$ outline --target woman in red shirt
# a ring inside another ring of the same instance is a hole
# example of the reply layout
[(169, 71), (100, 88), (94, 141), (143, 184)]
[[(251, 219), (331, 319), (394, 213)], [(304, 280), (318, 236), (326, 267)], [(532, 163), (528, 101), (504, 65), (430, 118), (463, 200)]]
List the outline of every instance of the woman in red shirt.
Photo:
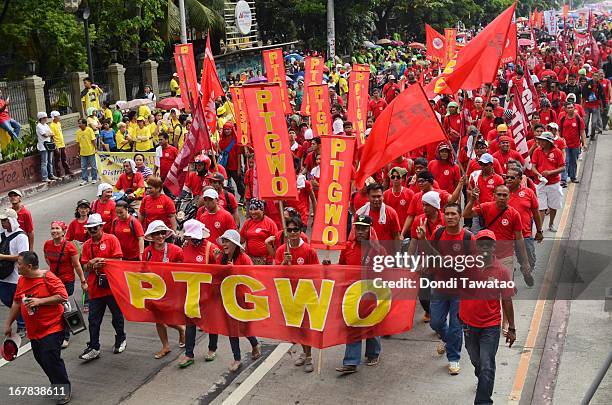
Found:
[(90, 214), (96, 213), (100, 214), (102, 220), (105, 224), (103, 226), (103, 231), (106, 233), (110, 233), (112, 222), (116, 215), (115, 208), (116, 205), (114, 200), (112, 199), (113, 195), (113, 187), (107, 183), (101, 183), (98, 187), (97, 193), (98, 199), (91, 204)]
[(143, 174), (137, 171), (135, 162), (131, 159), (124, 159), (123, 166), (124, 172), (119, 177), (115, 185), (116, 190), (124, 193), (126, 200), (131, 201), (142, 198), (145, 190), (145, 184)]
[(128, 213), (129, 204), (125, 201), (121, 200), (116, 203), (116, 212), (117, 216), (113, 221), (111, 228), (111, 234), (115, 235), (119, 241), (122, 247), (123, 256), (123, 260), (130, 261), (141, 261), (144, 250), (144, 232), (141, 223)]
[[(179, 263), (183, 262), (183, 252), (181, 248), (166, 241), (169, 238), (174, 235), (174, 231), (166, 226), (161, 220), (155, 220), (149, 224), (145, 236), (146, 240), (152, 242), (149, 246), (145, 248), (143, 255), (143, 261), (152, 262), (175, 263)], [(167, 331), (167, 326), (171, 327), (179, 332), (179, 347), (185, 347), (185, 325), (168, 325), (157, 323), (156, 326), (159, 337), (162, 344), (162, 349), (154, 355), (155, 359), (161, 359), (171, 352)]]
[[(63, 283), (69, 296), (73, 295), (75, 280), (75, 271), (79, 278), (82, 290), (87, 291), (88, 285), (79, 261), (79, 257), (78, 252), (74, 244), (65, 239), (65, 235), (67, 227), (65, 223), (61, 221), (52, 221), (50, 229), (51, 239), (46, 241), (43, 248), (44, 256), (50, 271), (56, 275)], [(64, 340), (62, 344), (62, 348), (68, 347), (70, 335), (69, 329), (65, 327), (64, 334)]]
[(163, 183), (160, 177), (152, 176), (147, 181), (147, 194), (142, 200), (139, 210), (138, 218), (144, 228), (147, 228), (150, 223), (156, 220), (161, 220), (170, 228), (175, 231), (177, 226), (176, 219), (176, 208), (174, 203), (168, 196), (163, 193)]
[(79, 247), (83, 244), (88, 237), (87, 231), (84, 226), (86, 224), (90, 211), (90, 204), (88, 200), (84, 199), (78, 201), (75, 213), (75, 219), (72, 220), (68, 226), (66, 234), (66, 240), (76, 242), (78, 242), (74, 244)]
[(241, 242), (246, 243), (245, 250), (255, 265), (272, 264), (272, 256), (268, 254), (266, 246), (266, 239), (271, 236), (276, 235), (278, 229), (274, 221), (264, 214), (264, 201), (252, 198), (249, 202), (249, 214), (250, 218), (246, 220), (240, 232), (241, 238)]
[[(253, 263), (247, 254), (244, 253), (240, 240), (240, 234), (235, 229), (230, 229), (225, 231), (223, 235), (218, 239), (218, 243), (221, 245), (223, 253), (217, 257), (217, 263), (223, 265), (253, 265)], [(239, 337), (229, 337), (234, 360), (230, 365), (229, 370), (233, 372), (237, 371), (241, 365), (241, 355), (239, 341)], [(252, 348), (252, 359), (255, 360), (261, 357), (261, 346), (256, 337), (249, 336), (247, 338), (251, 344)], [(217, 345), (218, 335), (209, 334), (209, 350), (216, 351)]]

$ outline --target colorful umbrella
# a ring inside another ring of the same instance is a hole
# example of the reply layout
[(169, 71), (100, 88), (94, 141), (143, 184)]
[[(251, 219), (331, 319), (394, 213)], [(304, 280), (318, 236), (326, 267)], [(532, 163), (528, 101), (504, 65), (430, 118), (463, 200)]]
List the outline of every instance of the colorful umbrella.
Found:
[(174, 108), (181, 110), (185, 107), (183, 102), (181, 98), (179, 97), (170, 97), (162, 99), (158, 103), (157, 101), (156, 108), (157, 108), (168, 111)]

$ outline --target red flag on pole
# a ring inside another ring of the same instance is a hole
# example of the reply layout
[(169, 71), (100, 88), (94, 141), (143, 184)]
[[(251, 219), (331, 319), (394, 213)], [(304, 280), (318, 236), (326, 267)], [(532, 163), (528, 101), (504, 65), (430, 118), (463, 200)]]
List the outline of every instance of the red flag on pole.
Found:
[(516, 61), (517, 53), (517, 27), (516, 23), (512, 23), (508, 32), (502, 56), (501, 63), (507, 63), (511, 62)]
[(215, 102), (216, 99), (224, 94), (217, 72), (210, 44), (210, 33), (207, 37), (206, 47), (201, 81), (202, 105), (210, 132), (213, 133), (216, 129), (217, 118)]
[(356, 187), (362, 187), (366, 178), (399, 156), (430, 143), (446, 139), (444, 132), (421, 86), (416, 84), (410, 86), (396, 97), (392, 102), (378, 117), (364, 145), (360, 161), (360, 166), (355, 179)]
[(434, 62), (443, 63), (445, 58), (446, 52), (446, 48), (445, 39), (443, 35), (438, 32), (428, 24), (425, 25), (426, 37), (426, 59)]
[(529, 126), (527, 114), (522, 101), (522, 95), (519, 91), (518, 86), (512, 86), (512, 92), (514, 96), (512, 99), (511, 108), (513, 115), (510, 125), (516, 150), (524, 157), (528, 157), (529, 149), (527, 143), (527, 134)]
[(177, 44), (175, 47), (174, 58), (177, 71), (183, 104), (191, 110), (193, 110), (193, 104), (197, 102), (199, 97), (197, 84), (197, 80), (193, 48), (192, 44)]

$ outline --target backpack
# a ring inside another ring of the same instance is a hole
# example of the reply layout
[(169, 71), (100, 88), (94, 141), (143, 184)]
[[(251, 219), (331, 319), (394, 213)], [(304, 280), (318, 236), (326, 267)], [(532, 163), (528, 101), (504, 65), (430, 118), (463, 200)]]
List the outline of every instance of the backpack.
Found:
[[(134, 222), (135, 219), (130, 214), (129, 219), (129, 224), (130, 230), (133, 236), (136, 237), (135, 227)], [(111, 232), (114, 236), (115, 234), (116, 223), (118, 222), (118, 218), (115, 218), (112, 223), (112, 224)]]
[[(6, 255), (10, 254), (10, 242), (19, 235), (25, 233), (22, 231), (17, 231), (6, 237), (4, 233), (0, 236), (0, 254)], [(15, 262), (7, 260), (0, 260), (0, 279), (5, 279), (10, 276), (13, 272), (15, 268)]]
[[(471, 243), (472, 233), (468, 230), (464, 228), (463, 242), (464, 246), (464, 254), (470, 254), (471, 252)], [(435, 232), (433, 236), (433, 240), (437, 242), (438, 240), (439, 242), (442, 235), (446, 228), (444, 227), (439, 227)]]
[(229, 144), (225, 149), (221, 151), (219, 155), (218, 164), (224, 167), (226, 167), (229, 156), (229, 154), (236, 142), (236, 140), (232, 139)]
[(225, 204), (224, 208), (231, 214), (234, 214), (235, 210), (230, 204), (229, 193), (229, 191), (224, 188), (223, 191), (224, 192)]
[[(563, 116), (560, 122), (559, 130), (559, 134), (562, 138), (563, 136), (563, 128), (566, 116)], [(580, 134), (581, 126), (579, 116), (576, 112), (575, 114), (575, 117), (578, 130), (579, 135)]]

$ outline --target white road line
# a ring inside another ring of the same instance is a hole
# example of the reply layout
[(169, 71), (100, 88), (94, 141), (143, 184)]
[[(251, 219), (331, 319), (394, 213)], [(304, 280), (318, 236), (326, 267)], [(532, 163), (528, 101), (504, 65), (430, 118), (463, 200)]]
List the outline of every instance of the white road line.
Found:
[[(29, 342), (23, 346), (19, 348), (18, 352), (17, 357), (19, 357), (28, 352), (31, 350), (31, 343)], [(0, 367), (2, 367), (5, 365), (10, 363), (10, 362), (4, 359), (0, 359)]]
[(238, 404), (265, 375), (281, 360), (284, 355), (293, 345), (290, 343), (280, 343), (275, 349), (265, 360), (261, 365), (254, 370), (252, 374), (243, 381), (236, 390), (231, 393), (223, 402), (222, 405), (233, 405)]
[(37, 204), (48, 201), (57, 197), (64, 194), (70, 193), (77, 190), (86, 190), (85, 186), (76, 186), (76, 187), (54, 193), (50, 196), (39, 199), (36, 199), (32, 201), (27, 202), (27, 207), (30, 207)]

